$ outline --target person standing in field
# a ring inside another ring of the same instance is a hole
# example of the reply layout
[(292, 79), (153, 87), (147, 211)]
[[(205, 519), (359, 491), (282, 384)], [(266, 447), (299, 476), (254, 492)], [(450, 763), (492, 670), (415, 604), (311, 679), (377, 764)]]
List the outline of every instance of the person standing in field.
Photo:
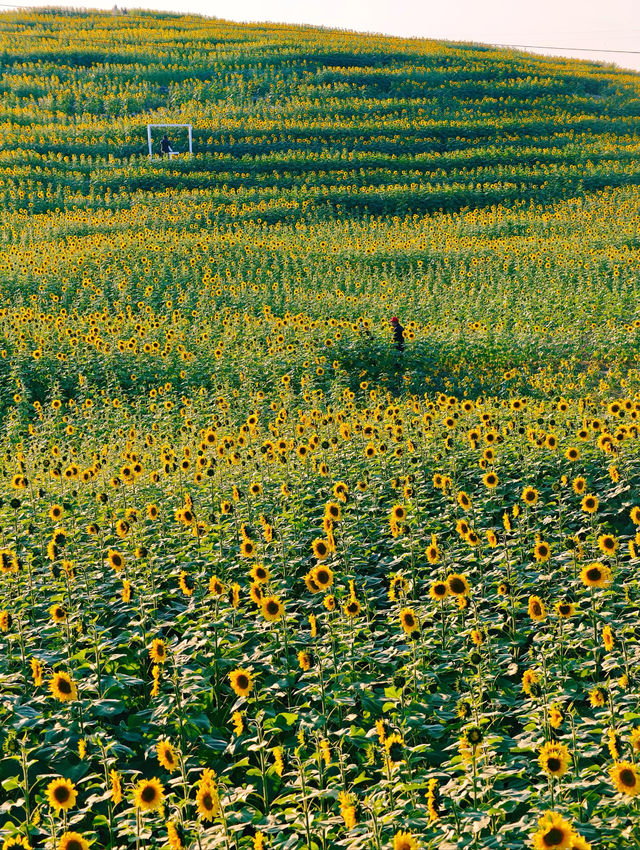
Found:
[(168, 136), (165, 134), (162, 139), (160, 143), (160, 155), (162, 156), (167, 155), (173, 152)]
[(399, 351), (403, 352), (405, 347), (404, 342), (404, 329), (401, 325), (398, 318), (393, 316), (390, 323), (393, 331), (393, 337), (394, 347)]

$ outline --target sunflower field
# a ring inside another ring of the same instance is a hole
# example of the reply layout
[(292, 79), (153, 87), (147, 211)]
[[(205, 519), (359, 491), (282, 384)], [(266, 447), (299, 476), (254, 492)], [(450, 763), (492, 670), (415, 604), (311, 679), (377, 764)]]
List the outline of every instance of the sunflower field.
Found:
[[(0, 14), (0, 715), (0, 850), (330, 850), (521, 850), (614, 850), (640, 847), (640, 76), (613, 66), (533, 56), (481, 46), (162, 14), (41, 11)], [(169, 130), (177, 158), (148, 157), (146, 124), (192, 123), (195, 154), (184, 155), (184, 133)], [(405, 350), (394, 347), (389, 320), (395, 314), (404, 328)]]

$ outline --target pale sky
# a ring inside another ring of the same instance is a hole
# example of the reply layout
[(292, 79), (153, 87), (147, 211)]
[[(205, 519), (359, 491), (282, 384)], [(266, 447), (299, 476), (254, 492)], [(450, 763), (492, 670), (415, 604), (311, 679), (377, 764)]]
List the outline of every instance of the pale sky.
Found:
[[(234, 21), (300, 23), (410, 37), (420, 37), (507, 45), (548, 46), (556, 49), (539, 52), (608, 62), (640, 71), (640, 0), (318, 0), (166, 0), (87, 0), (87, 6), (111, 10), (115, 1), (119, 7), (131, 10), (143, 8), (180, 12), (192, 12)], [(79, 7), (80, 3), (67, 0), (34, 1), (35, 6)], [(583, 48), (587, 51), (571, 52), (570, 47)], [(604, 53), (599, 50), (632, 52)]]

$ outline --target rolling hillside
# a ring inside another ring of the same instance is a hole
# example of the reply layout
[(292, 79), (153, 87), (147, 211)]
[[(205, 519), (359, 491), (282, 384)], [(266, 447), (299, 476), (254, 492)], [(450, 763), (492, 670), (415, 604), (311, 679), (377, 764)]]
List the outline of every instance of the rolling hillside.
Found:
[[(640, 279), (640, 76), (602, 65), (536, 57), (473, 45), (397, 39), (305, 27), (247, 25), (180, 15), (49, 11), (0, 14), (0, 839), (2, 850), (134, 850), (609, 850), (640, 846), (640, 631)], [(146, 124), (192, 123), (195, 155), (162, 161), (146, 156)], [(405, 350), (392, 345), (390, 316), (404, 327)]]

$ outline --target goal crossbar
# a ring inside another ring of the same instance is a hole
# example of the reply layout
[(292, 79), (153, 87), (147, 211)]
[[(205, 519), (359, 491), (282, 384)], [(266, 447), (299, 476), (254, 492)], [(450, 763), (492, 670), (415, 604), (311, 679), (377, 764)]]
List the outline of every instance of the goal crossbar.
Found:
[[(188, 150), (189, 154), (193, 154), (192, 129), (192, 124), (147, 124), (147, 131), (149, 156), (150, 160), (153, 156), (152, 141), (152, 129), (156, 128), (186, 128), (188, 131)], [(176, 151), (173, 151), (169, 153), (169, 158), (174, 155), (180, 152)]]

